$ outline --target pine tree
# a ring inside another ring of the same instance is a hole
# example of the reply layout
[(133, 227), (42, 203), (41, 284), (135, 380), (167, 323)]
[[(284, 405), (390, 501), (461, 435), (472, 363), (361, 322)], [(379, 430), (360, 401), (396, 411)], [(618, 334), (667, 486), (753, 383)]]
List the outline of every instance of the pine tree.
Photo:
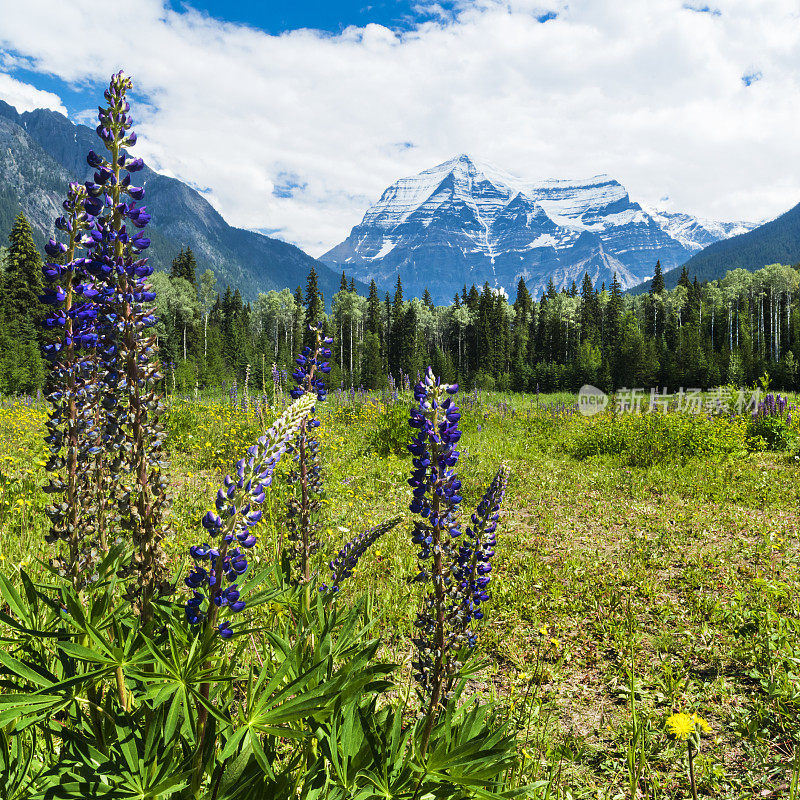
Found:
[(685, 263), (682, 268), (681, 276), (678, 281), (678, 285), (683, 286), (688, 290), (691, 286), (691, 282), (689, 278), (687, 269)]
[(339, 291), (347, 291), (348, 287), (347, 279), (344, 271), (342, 271), (340, 282)]
[(434, 310), (434, 305), (430, 293), (426, 286), (423, 296), (422, 301), (429, 309)]
[(367, 311), (366, 330), (378, 336), (380, 341), (382, 330), (380, 301), (378, 297), (376, 282), (373, 279), (370, 284), (370, 288), (367, 305)]
[(184, 278), (191, 283), (193, 287), (197, 288), (197, 282), (196, 278), (197, 266), (195, 258), (190, 247), (180, 249), (180, 254), (173, 259), (170, 272), (170, 279)]
[(665, 291), (665, 284), (660, 260), (657, 260), (651, 285), (650, 294), (653, 295), (659, 294)]
[(401, 279), (398, 274), (395, 293), (390, 315), (390, 328), (388, 348), (388, 359), (389, 371), (398, 379), (401, 370), (405, 371), (404, 364), (404, 349), (407, 344), (403, 341), (406, 337), (405, 312)]
[(386, 381), (386, 375), (383, 368), (378, 333), (368, 330), (364, 336), (361, 363), (361, 377), (364, 388), (375, 390), (384, 388)]
[(616, 272), (614, 272), (611, 288), (611, 294), (608, 306), (608, 330), (609, 328), (608, 343), (613, 353), (619, 347), (622, 329), (623, 315), (623, 306), (621, 286), (617, 278)]
[(16, 218), (9, 236), (10, 246), (5, 256), (6, 268), (3, 278), (0, 296), (0, 329), (3, 335), (0, 344), (0, 391), (9, 393), (34, 392), (43, 385), (45, 375), (44, 364), (40, 353), (41, 325), (45, 309), (39, 298), (43, 291), (42, 261), (33, 241), (32, 230), (21, 212)]
[(585, 272), (581, 288), (581, 295), (582, 299), (580, 317), (581, 337), (581, 341), (599, 338), (599, 318), (597, 298), (593, 286), (592, 282), (587, 272)]
[(3, 283), (3, 290), (0, 306), (8, 322), (26, 320), (36, 329), (43, 318), (45, 309), (39, 298), (44, 292), (41, 257), (35, 246), (31, 228), (25, 216), (20, 212), (16, 218), (9, 235), (10, 246), (6, 256), (7, 265)]
[(311, 346), (315, 340), (316, 335), (308, 329), (308, 326), (316, 323), (322, 316), (324, 309), (324, 304), (322, 296), (318, 286), (318, 275), (313, 266), (308, 274), (305, 295), (305, 308), (306, 312), (305, 317), (306, 323), (303, 338), (304, 346)]

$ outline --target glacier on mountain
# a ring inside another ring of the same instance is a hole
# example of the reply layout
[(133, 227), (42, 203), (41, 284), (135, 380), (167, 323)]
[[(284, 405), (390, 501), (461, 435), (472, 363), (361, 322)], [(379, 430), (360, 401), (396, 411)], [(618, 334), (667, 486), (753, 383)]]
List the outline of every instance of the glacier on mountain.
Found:
[(647, 208), (631, 200), (625, 187), (604, 173), (584, 180), (551, 179), (529, 182), (492, 165), (463, 154), (413, 176), (402, 178), (387, 188), (346, 239), (320, 259), (363, 281), (374, 279), (379, 286), (389, 290), (400, 276), (407, 295), (421, 295), (427, 287), (436, 302), (449, 302), (455, 292), (470, 284), (515, 287), (521, 277), (535, 296), (541, 294), (551, 277), (558, 289), (581, 281), (587, 272), (594, 283), (610, 285), (614, 272), (625, 289), (652, 275), (656, 260), (660, 260), (665, 271), (679, 265), (708, 243), (749, 230), (754, 225), (707, 221), (683, 214)]

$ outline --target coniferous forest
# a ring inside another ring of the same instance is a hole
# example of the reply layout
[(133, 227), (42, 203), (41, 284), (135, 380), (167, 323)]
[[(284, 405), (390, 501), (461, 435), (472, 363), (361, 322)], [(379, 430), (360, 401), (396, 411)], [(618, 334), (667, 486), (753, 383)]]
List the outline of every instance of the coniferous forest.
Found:
[[(343, 274), (339, 291), (331, 298), (322, 297), (313, 268), (304, 287), (261, 293), (254, 302), (244, 302), (238, 287), (220, 286), (213, 272), (200, 266), (189, 247), (152, 278), (158, 306), (157, 336), (169, 390), (189, 391), (248, 376), (254, 389), (272, 387), (274, 378), (291, 367), (308, 320), (322, 319), (337, 343), (332, 361), (332, 386), (381, 389), (405, 375), (413, 380), (429, 363), (437, 373), (467, 386), (504, 391), (574, 391), (587, 382), (608, 392), (623, 387), (712, 387), (724, 384), (750, 384), (767, 373), (773, 385), (790, 390), (797, 385), (800, 354), (800, 267), (775, 264), (755, 272), (733, 269), (722, 279), (699, 283), (684, 272), (675, 290), (666, 290), (660, 264), (656, 264), (649, 292), (636, 296), (623, 293), (618, 282), (594, 286), (587, 273), (581, 285), (557, 291), (552, 281), (541, 298), (534, 299), (521, 279), (512, 298), (488, 285), (464, 287), (449, 306), (434, 306), (427, 290), (421, 299), (405, 297), (399, 277), (393, 292), (380, 293), (373, 281), (367, 298), (357, 294), (354, 282)], [(7, 394), (34, 393), (43, 386), (45, 372), (39, 349), (47, 334), (42, 329), (42, 262), (23, 214), (17, 216), (2, 256), (2, 283), (0, 294), (0, 391)]]

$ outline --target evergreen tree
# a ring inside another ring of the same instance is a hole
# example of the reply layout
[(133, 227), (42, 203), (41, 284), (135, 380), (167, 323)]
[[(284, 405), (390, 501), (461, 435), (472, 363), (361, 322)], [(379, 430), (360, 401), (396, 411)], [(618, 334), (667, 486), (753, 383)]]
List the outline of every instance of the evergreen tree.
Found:
[(382, 330), (382, 326), (380, 302), (378, 296), (376, 283), (373, 279), (370, 284), (370, 288), (367, 305), (367, 311), (366, 330), (378, 336), (380, 341)]
[(170, 279), (182, 278), (187, 280), (196, 290), (197, 286), (196, 274), (197, 268), (196, 260), (190, 247), (186, 247), (186, 251), (182, 248), (178, 256), (173, 259), (170, 272)]
[(401, 279), (398, 274), (394, 298), (391, 308), (390, 320), (391, 318), (388, 351), (388, 364), (390, 373), (398, 380), (401, 370), (406, 372), (407, 360), (405, 356), (405, 349), (408, 343), (404, 341), (407, 334), (405, 311)]
[(581, 288), (580, 327), (581, 342), (593, 339), (599, 339), (599, 312), (596, 293), (595, 293), (592, 282), (587, 272), (585, 272)]
[(31, 228), (25, 216), (20, 212), (16, 218), (9, 235), (10, 246), (6, 255), (7, 266), (4, 277), (2, 298), (0, 298), (0, 307), (7, 321), (27, 320), (35, 330), (43, 318), (45, 309), (39, 298), (44, 292), (41, 257), (35, 246)]
[[(324, 312), (324, 302), (318, 286), (318, 274), (312, 266), (307, 278), (305, 297), (305, 319), (306, 323), (303, 338), (304, 346), (312, 346), (315, 336), (308, 328), (309, 325), (314, 324), (321, 319)], [(343, 273), (342, 278), (346, 285), (346, 280)]]
[(660, 260), (657, 260), (654, 273), (651, 284), (650, 294), (655, 295), (660, 294), (665, 291), (665, 284)]
[(6, 267), (3, 277), (0, 295), (0, 329), (2, 333), (0, 344), (0, 391), (11, 393), (33, 393), (43, 385), (45, 376), (44, 364), (40, 353), (41, 333), (41, 322), (44, 316), (44, 307), (39, 298), (43, 291), (42, 261), (33, 241), (32, 231), (24, 215), (20, 213), (15, 220), (9, 236), (10, 245), (5, 256)]
[(361, 376), (363, 387), (371, 389), (383, 389), (386, 383), (386, 374), (383, 368), (379, 338), (377, 333), (369, 330), (365, 333), (361, 360)]

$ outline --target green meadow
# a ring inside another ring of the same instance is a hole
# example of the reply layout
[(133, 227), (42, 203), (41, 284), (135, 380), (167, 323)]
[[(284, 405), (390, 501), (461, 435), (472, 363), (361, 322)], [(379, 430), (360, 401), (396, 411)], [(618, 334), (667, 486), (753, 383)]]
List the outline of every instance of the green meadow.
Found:
[[(471, 677), (468, 691), (496, 703), (498, 715), (512, 720), (518, 733), (518, 779), (534, 785), (531, 796), (545, 798), (690, 798), (686, 742), (672, 735), (666, 721), (675, 714), (696, 714), (705, 722), (693, 763), (698, 796), (720, 798), (795, 797), (797, 768), (793, 758), (800, 736), (800, 655), (798, 513), (797, 419), (765, 432), (746, 417), (605, 412), (590, 418), (575, 412), (575, 396), (474, 394), (461, 397), (463, 435), (459, 465), (465, 508), (474, 507), (502, 461), (512, 469), (498, 532), (489, 602), (477, 643), (483, 667)], [(343, 541), (397, 512), (406, 518), (364, 555), (337, 602), (366, 598), (381, 639), (382, 655), (400, 665), (398, 692), (405, 692), (410, 681), (411, 639), (418, 594), (408, 582), (417, 567), (411, 529), (407, 416), (411, 399), (332, 395), (320, 409), (320, 437), (326, 492), (325, 549), (317, 558), (320, 574)], [(170, 399), (167, 416), (171, 493), (167, 550), (179, 588), (187, 546), (205, 538), (200, 523), (224, 474), (275, 416), (275, 408), (243, 409), (219, 398)], [(0, 566), (13, 581), (21, 568), (38, 577), (53, 551), (46, 543), (44, 409), (8, 400), (0, 412)], [(257, 529), (256, 564), (273, 560), (283, 535), (281, 483), (277, 481)], [(279, 625), (285, 610), (274, 602), (258, 609), (260, 625)]]

